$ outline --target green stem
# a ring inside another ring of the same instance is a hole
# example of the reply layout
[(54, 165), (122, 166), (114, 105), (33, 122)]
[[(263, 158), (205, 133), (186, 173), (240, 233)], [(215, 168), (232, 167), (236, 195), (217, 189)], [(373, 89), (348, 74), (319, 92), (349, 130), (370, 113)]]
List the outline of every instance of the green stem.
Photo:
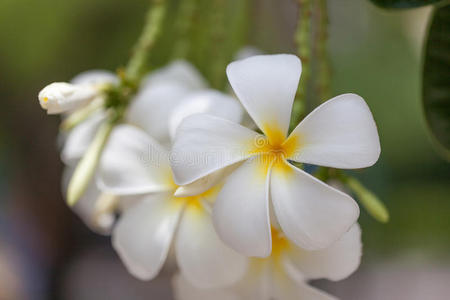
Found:
[(67, 201), (70, 206), (73, 206), (83, 195), (94, 175), (102, 152), (112, 130), (116, 122), (108, 120), (103, 124), (101, 126), (97, 132), (95, 137), (75, 169), (69, 184), (67, 194)]
[(384, 203), (379, 200), (378, 197), (361, 184), (357, 179), (353, 177), (347, 176), (343, 181), (352, 191), (361, 204), (365, 209), (373, 218), (382, 223), (387, 223), (389, 220), (389, 213)]
[(320, 104), (329, 99), (331, 95), (330, 84), (331, 70), (330, 66), (330, 62), (328, 54), (327, 44), (328, 38), (328, 21), (327, 0), (318, 0), (317, 3), (316, 16), (317, 14), (317, 30), (315, 46), (316, 53), (315, 56), (317, 63), (317, 74), (315, 82), (315, 96), (317, 101), (316, 105)]
[(179, 12), (176, 16), (177, 18), (175, 27), (175, 31), (178, 37), (178, 39), (174, 51), (173, 56), (175, 59), (182, 58), (187, 58), (189, 53), (190, 47), (189, 34), (192, 30), (193, 25), (196, 13), (197, 5), (196, 0), (184, 0), (180, 2)]
[(160, 34), (162, 25), (167, 9), (167, 0), (152, 0), (153, 4), (147, 15), (145, 25), (134, 49), (134, 51), (125, 69), (125, 79), (132, 82), (137, 86), (145, 70), (145, 66), (151, 50)]
[(297, 27), (295, 35), (295, 42), (297, 46), (297, 51), (302, 63), (302, 74), (301, 78), (293, 106), (293, 109), (290, 127), (291, 131), (300, 121), (304, 113), (308, 85), (310, 80), (311, 48), (312, 37), (311, 26), (312, 4), (312, 0), (298, 0), (299, 12)]

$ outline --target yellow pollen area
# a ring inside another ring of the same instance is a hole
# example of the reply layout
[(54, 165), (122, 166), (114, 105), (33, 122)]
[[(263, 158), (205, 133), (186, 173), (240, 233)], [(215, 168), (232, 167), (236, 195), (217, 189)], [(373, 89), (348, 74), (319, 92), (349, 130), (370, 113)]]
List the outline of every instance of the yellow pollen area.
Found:
[(44, 97), (43, 100), (44, 102), (48, 102), (49, 98), (48, 100), (48, 97)]
[(292, 135), (287, 138), (281, 129), (277, 126), (264, 126), (263, 131), (265, 132), (266, 136), (261, 135), (256, 138), (251, 148), (250, 154), (258, 155), (258, 159), (263, 170), (258, 170), (265, 176), (268, 172), (271, 166), (279, 168), (283, 171), (289, 172), (292, 170), (286, 165), (285, 160), (293, 156), (299, 148), (300, 144), (299, 137), (296, 135)]
[(220, 186), (215, 186), (200, 194), (194, 196), (182, 197), (176, 197), (174, 198), (178, 203), (183, 202), (187, 204), (185, 205), (189, 208), (199, 210), (204, 210), (204, 208), (201, 200), (208, 201), (212, 201), (217, 195), (220, 190)]
[(290, 243), (283, 233), (273, 227), (271, 227), (272, 241), (272, 252), (271, 256), (274, 258), (279, 258), (283, 252), (284, 252), (289, 249), (290, 245)]

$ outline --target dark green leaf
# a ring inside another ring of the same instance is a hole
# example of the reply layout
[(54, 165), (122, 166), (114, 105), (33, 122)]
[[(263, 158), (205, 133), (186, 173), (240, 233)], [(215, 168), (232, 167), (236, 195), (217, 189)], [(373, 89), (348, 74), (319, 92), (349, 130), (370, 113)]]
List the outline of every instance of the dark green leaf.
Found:
[(428, 5), (442, 1), (443, 0), (371, 0), (372, 2), (378, 6), (385, 8), (410, 8), (419, 7), (423, 6)]
[(450, 4), (437, 9), (436, 10), (433, 17), (430, 28), (425, 52), (423, 76), (423, 103), (425, 115), (432, 135), (447, 158), (450, 159)]

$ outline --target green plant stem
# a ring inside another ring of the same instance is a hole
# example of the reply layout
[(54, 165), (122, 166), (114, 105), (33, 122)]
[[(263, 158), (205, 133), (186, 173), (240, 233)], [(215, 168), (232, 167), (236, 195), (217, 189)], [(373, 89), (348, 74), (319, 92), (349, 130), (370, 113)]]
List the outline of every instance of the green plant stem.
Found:
[(82, 158), (77, 165), (70, 181), (67, 193), (67, 201), (70, 206), (75, 205), (85, 192), (94, 175), (102, 152), (112, 130), (116, 122), (108, 120), (101, 125), (94, 138)]
[(138, 86), (140, 80), (145, 70), (145, 66), (149, 56), (150, 52), (154, 45), (161, 31), (162, 25), (167, 9), (167, 0), (152, 0), (152, 5), (147, 14), (146, 21), (140, 37), (133, 51), (133, 53), (125, 69), (125, 79), (134, 83)]
[(352, 191), (354, 193), (361, 204), (365, 209), (373, 218), (382, 223), (387, 223), (389, 220), (389, 213), (384, 203), (379, 200), (378, 197), (361, 184), (356, 178), (348, 176), (344, 182)]
[(311, 50), (312, 36), (311, 26), (312, 6), (312, 0), (297, 0), (298, 2), (299, 11), (297, 27), (295, 35), (295, 41), (297, 48), (297, 53), (302, 62), (302, 73), (301, 78), (294, 102), (290, 127), (291, 131), (300, 121), (303, 115), (306, 100), (307, 90), (310, 79)]
[(316, 100), (314, 106), (318, 105), (329, 99), (331, 95), (330, 82), (331, 72), (330, 63), (327, 46), (328, 46), (328, 23), (327, 0), (317, 0), (316, 5), (316, 24), (315, 53), (315, 60), (317, 63), (317, 74), (314, 86), (315, 93), (314, 93)]
[(180, 5), (179, 10), (176, 16), (175, 31), (178, 38), (174, 51), (173, 56), (175, 59), (182, 58), (184, 59), (187, 58), (190, 50), (190, 39), (189, 35), (192, 30), (197, 8), (198, 10), (197, 0), (184, 0), (180, 1)]

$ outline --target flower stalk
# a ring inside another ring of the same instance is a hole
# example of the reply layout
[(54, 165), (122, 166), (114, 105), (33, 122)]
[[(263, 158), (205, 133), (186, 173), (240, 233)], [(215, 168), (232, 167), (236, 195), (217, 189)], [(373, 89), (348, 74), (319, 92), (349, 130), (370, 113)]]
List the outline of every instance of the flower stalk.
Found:
[(167, 11), (167, 0), (153, 0), (152, 5), (148, 12), (145, 24), (141, 35), (134, 49), (134, 52), (129, 61), (125, 69), (125, 78), (129, 81), (133, 81), (138, 84), (143, 74), (147, 60), (154, 45), (161, 32), (162, 25)]
[(111, 132), (115, 124), (116, 123), (108, 119), (98, 130), (94, 139), (78, 164), (73, 174), (68, 187), (67, 196), (67, 201), (70, 206), (74, 206), (82, 196), (94, 175), (102, 152), (105, 146)]
[(290, 130), (293, 130), (300, 121), (305, 110), (307, 90), (310, 81), (311, 71), (311, 55), (312, 33), (311, 25), (312, 7), (312, 0), (298, 0), (299, 13), (297, 27), (294, 39), (297, 47), (298, 56), (299, 56), (302, 62), (302, 80), (300, 80), (293, 106), (290, 126)]
[(315, 82), (315, 96), (317, 101), (317, 105), (323, 103), (331, 97), (331, 91), (330, 82), (331, 72), (330, 63), (327, 46), (328, 46), (328, 22), (329, 24), (327, 6), (326, 0), (318, 0), (316, 3), (316, 22), (315, 51), (315, 55), (317, 63), (317, 74)]
[(357, 197), (357, 198), (366, 210), (373, 218), (382, 223), (387, 223), (389, 220), (389, 213), (385, 205), (378, 198), (378, 197), (361, 184), (356, 178), (352, 177), (347, 177), (345, 181), (346, 184), (352, 191)]

